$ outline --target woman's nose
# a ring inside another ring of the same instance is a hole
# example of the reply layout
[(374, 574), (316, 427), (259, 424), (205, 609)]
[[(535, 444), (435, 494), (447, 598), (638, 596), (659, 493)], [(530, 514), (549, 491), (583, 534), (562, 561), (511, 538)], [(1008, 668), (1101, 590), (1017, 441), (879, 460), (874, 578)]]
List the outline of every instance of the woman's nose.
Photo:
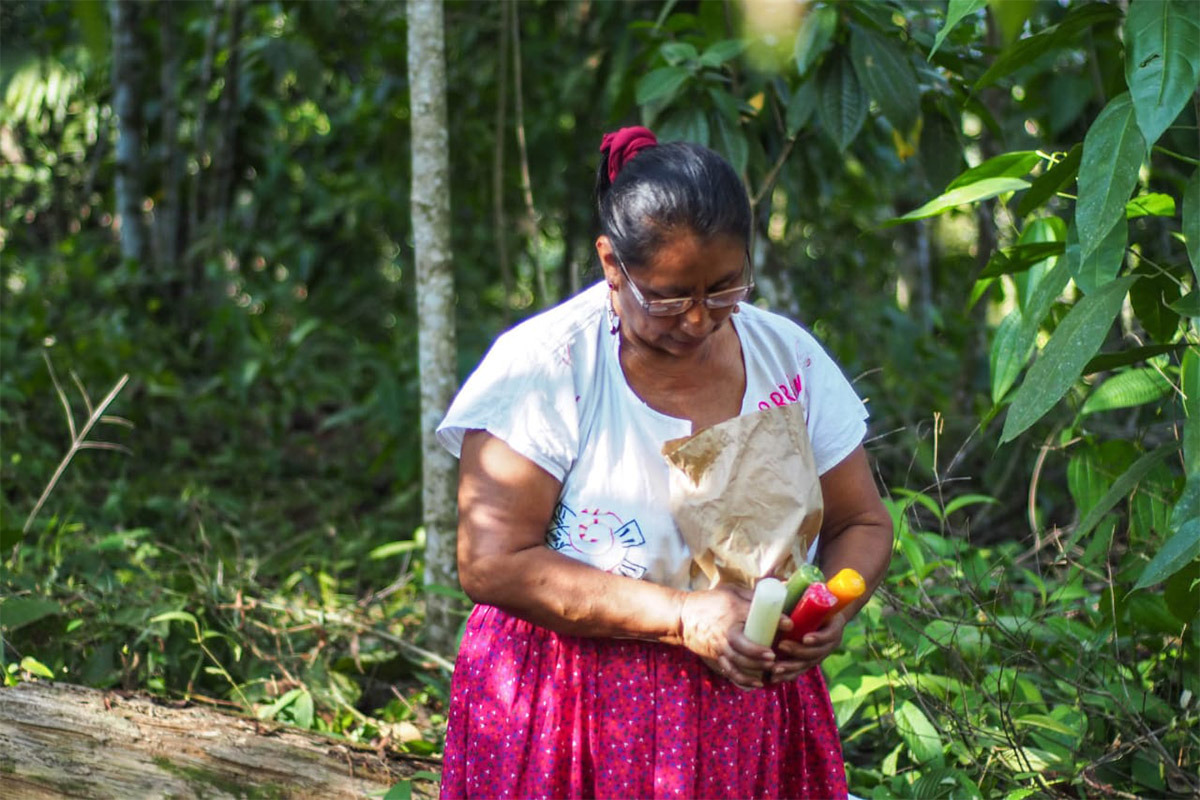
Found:
[(703, 301), (697, 301), (681, 316), (687, 327), (698, 332), (705, 330), (708, 326), (710, 321), (710, 313)]

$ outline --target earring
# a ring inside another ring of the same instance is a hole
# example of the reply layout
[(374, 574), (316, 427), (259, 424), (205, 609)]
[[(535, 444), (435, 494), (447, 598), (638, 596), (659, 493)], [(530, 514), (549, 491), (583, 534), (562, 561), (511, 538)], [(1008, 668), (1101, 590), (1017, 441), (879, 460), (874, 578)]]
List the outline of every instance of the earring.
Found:
[(736, 314), (740, 313), (740, 305), (736, 304), (733, 306), (732, 313)]
[(608, 295), (606, 312), (610, 330), (610, 334), (614, 335), (618, 333), (620, 326), (620, 318), (615, 311), (612, 298), (612, 292)]

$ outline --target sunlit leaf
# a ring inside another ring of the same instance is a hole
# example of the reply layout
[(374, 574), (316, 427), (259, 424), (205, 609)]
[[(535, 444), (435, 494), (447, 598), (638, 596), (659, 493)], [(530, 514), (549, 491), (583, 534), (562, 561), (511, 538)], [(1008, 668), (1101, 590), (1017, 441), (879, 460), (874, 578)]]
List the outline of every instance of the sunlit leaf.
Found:
[(897, 731), (908, 747), (914, 761), (922, 764), (932, 762), (941, 764), (943, 757), (943, 742), (936, 728), (918, 706), (910, 701), (905, 701), (894, 711)]
[(31, 656), (24, 656), (20, 662), (20, 668), (36, 676), (53, 680), (55, 676), (52, 670), (36, 659)]
[(997, 277), (1004, 274), (1010, 274), (1022, 272), (1055, 256), (1062, 254), (1065, 250), (1065, 242), (1032, 242), (999, 249), (995, 252), (985, 268), (980, 274), (979, 278)]
[(987, 6), (987, 0), (949, 0), (945, 21), (935, 37), (934, 45), (929, 54), (930, 59), (937, 51), (947, 36), (962, 20)]
[(1126, 204), (1125, 214), (1127, 219), (1132, 219), (1145, 216), (1163, 216), (1170, 217), (1175, 215), (1176, 208), (1174, 198), (1168, 195), (1160, 193), (1145, 193), (1135, 197)]
[(997, 326), (990, 353), (991, 391), (992, 402), (997, 405), (1008, 392), (1033, 353), (1033, 342), (1024, 339), (1021, 335), (1023, 320), (1021, 312), (1014, 310)]
[(1147, 144), (1155, 143), (1176, 118), (1192, 96), (1200, 82), (1200, 17), (1194, 0), (1155, 0), (1155, 2), (1134, 2), (1129, 5), (1124, 28), (1126, 81), (1135, 106), (1137, 123)]
[(1028, 175), (1041, 159), (1038, 153), (1033, 151), (1012, 151), (991, 158), (965, 171), (951, 182), (946, 188), (947, 192), (961, 187), (970, 185), (989, 178), (1020, 178)]
[(1102, 383), (1089, 395), (1080, 412), (1083, 415), (1124, 408), (1134, 407), (1155, 401), (1171, 391), (1172, 384), (1159, 370), (1152, 368), (1141, 368), (1124, 371), (1111, 376)]
[(892, 220), (888, 224), (895, 224), (922, 219), (940, 214), (959, 206), (982, 201), (1006, 193), (1028, 188), (1030, 184), (1027, 181), (1015, 178), (989, 178), (949, 191), (913, 211)]
[(1030, 368), (1025, 380), (1016, 393), (1006, 419), (1001, 441), (1009, 442), (1043, 417), (1063, 396), (1080, 376), (1085, 365), (1098, 350), (1124, 300), (1129, 288), (1137, 279), (1136, 275), (1114, 280), (1080, 300), (1060, 323), (1041, 354)]
[(1106, 244), (1115, 224), (1124, 218), (1124, 208), (1137, 181), (1139, 170), (1146, 153), (1145, 143), (1137, 126), (1132, 102), (1127, 92), (1109, 102), (1085, 136), (1079, 179), (1079, 195), (1075, 215), (1082, 260), (1086, 261), (1091, 254)]

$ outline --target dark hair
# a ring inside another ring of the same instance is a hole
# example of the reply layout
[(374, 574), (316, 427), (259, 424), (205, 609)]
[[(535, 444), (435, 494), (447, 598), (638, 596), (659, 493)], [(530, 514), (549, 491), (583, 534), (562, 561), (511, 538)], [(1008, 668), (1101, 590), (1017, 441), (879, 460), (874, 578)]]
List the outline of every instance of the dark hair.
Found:
[(608, 236), (628, 268), (645, 263), (659, 246), (676, 234), (690, 233), (704, 239), (728, 235), (749, 244), (751, 225), (751, 211), (746, 191), (737, 173), (722, 156), (702, 145), (686, 142), (670, 142), (642, 149), (621, 168), (614, 182), (609, 181), (607, 151), (603, 156), (597, 173), (596, 194), (600, 232)]

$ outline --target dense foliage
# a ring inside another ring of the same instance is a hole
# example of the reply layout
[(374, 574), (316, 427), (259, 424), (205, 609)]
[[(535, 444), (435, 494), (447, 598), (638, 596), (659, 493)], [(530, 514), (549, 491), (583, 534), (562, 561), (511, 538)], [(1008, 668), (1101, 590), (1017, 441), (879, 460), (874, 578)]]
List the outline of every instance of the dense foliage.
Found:
[[(445, 4), (461, 373), (469, 370), (498, 331), (593, 279), (591, 184), (600, 132), (635, 120), (721, 150), (743, 173), (756, 210), (755, 268), (762, 301), (810, 325), (856, 380), (873, 413), (872, 452), (898, 526), (890, 580), (826, 664), (855, 793), (874, 797), (1193, 796), (1200, 762), (1200, 280), (1200, 12), (1186, 0), (735, 3), (531, 2)], [(49, 678), (182, 695), (428, 755), (439, 750), (448, 674), (443, 656), (424, 649), (414, 306), (408, 215), (408, 119), (404, 4), (372, 2), (48, 2), (1, 4), (0, 204), (1, 652), (6, 680)], [(118, 215), (120, 194), (131, 191), (141, 214)], [(134, 163), (117, 160), (121, 139), (138, 142)], [(133, 230), (145, 232), (138, 259), (127, 248)]]

